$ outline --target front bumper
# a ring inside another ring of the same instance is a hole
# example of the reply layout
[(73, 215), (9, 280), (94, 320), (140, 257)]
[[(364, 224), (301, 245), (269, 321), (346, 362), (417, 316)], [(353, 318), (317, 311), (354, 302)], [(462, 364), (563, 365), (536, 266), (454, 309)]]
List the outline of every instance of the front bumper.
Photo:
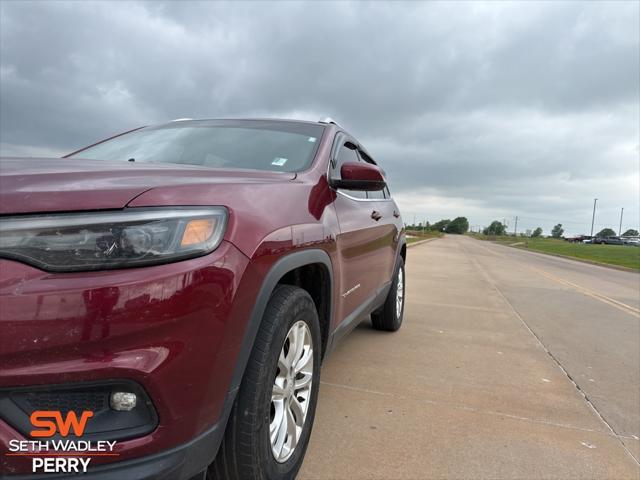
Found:
[[(0, 259), (0, 388), (128, 379), (142, 385), (158, 413), (158, 427), (149, 434), (120, 441), (116, 444), (117, 461), (110, 457), (94, 458), (86, 478), (189, 478), (194, 464), (201, 470), (213, 457), (226, 419), (224, 413), (233, 367), (252, 306), (244, 292), (237, 299), (249, 260), (230, 243), (224, 241), (214, 253), (203, 257), (159, 266), (100, 272), (66, 273), (47, 273), (20, 263)], [(9, 476), (31, 473), (30, 459), (6, 456), (9, 439), (26, 439), (8, 423), (0, 432), (0, 474)], [(208, 450), (202, 466), (192, 458), (197, 450)], [(131, 476), (110, 473), (120, 468)], [(167, 470), (169, 477), (159, 473)]]

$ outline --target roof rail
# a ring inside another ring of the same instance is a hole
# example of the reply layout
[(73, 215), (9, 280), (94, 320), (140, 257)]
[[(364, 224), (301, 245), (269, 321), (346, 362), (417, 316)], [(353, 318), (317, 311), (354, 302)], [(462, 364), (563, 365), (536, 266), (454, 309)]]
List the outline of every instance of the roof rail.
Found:
[(330, 117), (325, 117), (323, 118), (322, 118), (317, 122), (322, 123), (330, 124), (339, 125), (337, 122)]
[(193, 120), (193, 118), (180, 118), (176, 119), (170, 121), (172, 122), (185, 121)]

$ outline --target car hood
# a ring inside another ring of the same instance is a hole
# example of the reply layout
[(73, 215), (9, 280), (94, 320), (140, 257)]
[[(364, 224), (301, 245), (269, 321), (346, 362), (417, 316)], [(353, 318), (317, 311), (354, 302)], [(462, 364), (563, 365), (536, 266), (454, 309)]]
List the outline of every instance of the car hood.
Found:
[(219, 169), (187, 165), (113, 161), (101, 161), (77, 159), (43, 158), (0, 158), (0, 214), (13, 214), (43, 212), (112, 209), (123, 208), (141, 194), (158, 187), (181, 187), (190, 185), (243, 184), (255, 184), (287, 182), (296, 177), (293, 173), (266, 172), (247, 170)]

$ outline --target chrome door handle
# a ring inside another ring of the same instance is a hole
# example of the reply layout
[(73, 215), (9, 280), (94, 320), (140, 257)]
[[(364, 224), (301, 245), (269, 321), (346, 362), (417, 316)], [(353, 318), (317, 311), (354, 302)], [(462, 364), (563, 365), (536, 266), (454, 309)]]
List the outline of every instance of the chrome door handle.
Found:
[(371, 214), (371, 218), (377, 221), (379, 221), (382, 217), (382, 215), (380, 213), (380, 212), (374, 210)]

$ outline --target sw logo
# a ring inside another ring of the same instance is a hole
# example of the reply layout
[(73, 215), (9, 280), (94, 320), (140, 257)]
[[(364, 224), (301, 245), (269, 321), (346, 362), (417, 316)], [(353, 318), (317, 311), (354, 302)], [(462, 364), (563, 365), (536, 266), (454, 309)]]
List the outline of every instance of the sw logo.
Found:
[(30, 417), (31, 424), (35, 427), (43, 429), (39, 430), (35, 429), (30, 432), (31, 436), (40, 438), (45, 437), (51, 437), (58, 433), (63, 437), (67, 437), (72, 429), (75, 436), (79, 437), (83, 435), (88, 419), (94, 416), (92, 411), (83, 411), (79, 419), (74, 411), (69, 411), (63, 420), (61, 411), (34, 411)]
[[(63, 437), (68, 437), (71, 433), (76, 437), (81, 437), (84, 433), (88, 421), (94, 414), (90, 411), (83, 411), (79, 418), (74, 411), (68, 411), (65, 418), (60, 411), (42, 411), (33, 411), (29, 418), (34, 429), (30, 433), (32, 437), (40, 439), (49, 438), (57, 434)], [(80, 454), (77, 458), (64, 453), (58, 453), (58, 449), (66, 452), (80, 450), (79, 444), (88, 442), (81, 441), (65, 440), (56, 442), (55, 440), (44, 440), (47, 444), (47, 451), (52, 447), (54, 451), (50, 453), (51, 457), (45, 454), (45, 458), (32, 458), (32, 472), (57, 473), (86, 473), (91, 459)]]

